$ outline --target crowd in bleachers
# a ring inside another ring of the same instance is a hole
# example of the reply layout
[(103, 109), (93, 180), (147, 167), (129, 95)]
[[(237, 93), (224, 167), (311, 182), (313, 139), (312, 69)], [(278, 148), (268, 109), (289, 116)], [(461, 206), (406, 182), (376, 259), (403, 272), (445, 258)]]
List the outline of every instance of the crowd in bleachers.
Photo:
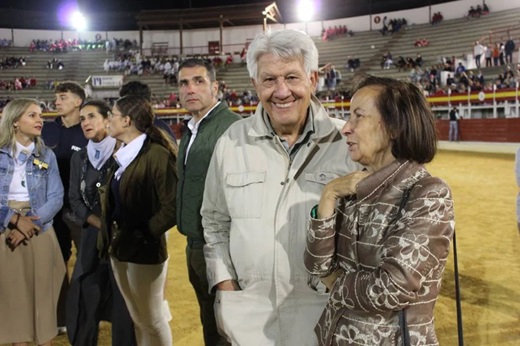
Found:
[(0, 48), (10, 47), (12, 45), (12, 41), (10, 39), (2, 38), (4, 39), (0, 39)]
[(8, 80), (0, 80), (0, 90), (12, 91), (35, 87), (37, 84), (37, 80), (34, 78), (30, 77), (26, 77), (20, 76), (22, 77), (18, 77)]
[(346, 35), (352, 36), (354, 32), (348, 30), (346, 25), (337, 25), (333, 27), (329, 27), (328, 29), (323, 28), (322, 30), (321, 37), (323, 41), (327, 41), (336, 37)]
[(430, 95), (448, 94), (448, 89), (453, 93), (466, 93), (469, 89), (472, 91), (489, 91), (516, 87), (516, 83), (520, 81), (520, 74), (518, 70), (515, 71), (511, 66), (506, 66), (496, 77), (486, 78), (480, 69), (475, 71), (467, 70), (460, 61), (457, 67), (452, 73), (448, 74), (445, 82), (441, 84), (441, 71), (438, 65), (434, 65), (429, 68), (423, 69), (417, 67), (410, 72), (409, 77), (411, 82), (415, 83), (422, 88), (427, 96)]
[(118, 39), (114, 39), (110, 40), (96, 40), (94, 41), (82, 39), (33, 39), (29, 45), (30, 52), (40, 51), (56, 53), (65, 53), (70, 50), (74, 51), (79, 50), (96, 50), (101, 49), (114, 50), (129, 49), (137, 46), (137, 42), (128, 40)]
[(415, 47), (425, 47), (429, 46), (429, 42), (428, 40), (424, 38), (420, 38), (419, 40), (418, 38), (414, 44)]
[(354, 70), (359, 68), (361, 65), (360, 59), (356, 57), (351, 56), (347, 56), (347, 62), (346, 67), (350, 72), (354, 72)]
[(60, 59), (54, 58), (47, 62), (46, 67), (48, 69), (55, 69), (60, 70), (64, 69), (65, 65), (64, 64)]
[(432, 17), (431, 22), (432, 25), (436, 25), (443, 21), (443, 16), (440, 11), (435, 13), (434, 13)]
[(9, 57), (3, 57), (0, 61), (0, 69), (4, 69), (17, 68), (21, 66), (25, 66), (26, 65), (26, 61), (25, 57), (16, 57), (13, 56)]
[(390, 19), (390, 20), (385, 16), (384, 15), (383, 22), (383, 27), (380, 31), (383, 36), (387, 35), (388, 34), (393, 34), (399, 32), (403, 27), (404, 29), (407, 25), (407, 20), (404, 18)]
[(469, 10), (468, 11), (467, 17), (468, 19), (473, 18), (480, 18), (481, 15), (484, 15), (489, 13), (489, 9), (487, 5), (487, 4), (484, 3), (482, 7), (479, 3), (476, 7), (471, 6)]

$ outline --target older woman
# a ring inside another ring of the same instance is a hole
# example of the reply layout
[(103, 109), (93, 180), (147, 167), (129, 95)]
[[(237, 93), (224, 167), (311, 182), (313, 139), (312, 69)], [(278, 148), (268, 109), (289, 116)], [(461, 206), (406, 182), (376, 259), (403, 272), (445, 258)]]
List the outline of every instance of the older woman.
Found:
[(165, 233), (176, 224), (175, 200), (177, 180), (176, 167), (176, 147), (166, 133), (153, 126), (154, 114), (151, 104), (145, 99), (133, 96), (125, 96), (116, 101), (109, 119), (109, 135), (123, 142), (124, 146), (118, 150), (114, 156), (119, 168), (110, 174), (106, 188), (101, 188), (102, 218), (102, 245), (102, 253), (109, 253), (115, 277), (135, 325), (136, 340), (139, 345), (172, 346), (172, 338), (166, 315), (163, 309), (163, 288), (166, 277), (167, 261), (168, 256)]
[(311, 212), (306, 252), (304, 256), (305, 264), (309, 272), (320, 276), (331, 291), (329, 301), (315, 329), (320, 345), (434, 345), (438, 344), (434, 328), (433, 309), (437, 298), (454, 228), (453, 204), (450, 189), (443, 180), (431, 176), (423, 165), (433, 159), (436, 149), (436, 134), (434, 118), (420, 90), (411, 84), (387, 78), (379, 78), (368, 76), (359, 82), (351, 102), (351, 115), (343, 129), (352, 159), (362, 164), (366, 170), (332, 180), (324, 189), (319, 203)]
[(108, 135), (108, 116), (110, 109), (106, 102), (94, 100), (84, 103), (80, 108), (80, 122), (83, 133), (88, 140), (87, 146), (73, 155), (71, 159), (69, 198), (72, 209), (84, 228), (82, 233), (81, 246), (75, 264), (67, 300), (67, 333), (72, 346), (94, 346), (98, 344), (99, 320), (108, 320), (112, 322), (112, 345), (136, 345), (132, 322), (125, 303), (114, 279), (110, 263), (105, 259), (100, 260), (97, 248), (97, 240), (101, 223), (101, 211), (98, 190), (107, 178), (109, 170), (114, 166), (115, 162), (112, 156), (114, 152), (118, 147), (117, 140)]
[(57, 332), (56, 308), (60, 289), (65, 273), (65, 269), (55, 234), (52, 225), (53, 218), (62, 206), (64, 190), (60, 178), (54, 153), (44, 145), (40, 137), (43, 124), (41, 109), (37, 101), (30, 99), (15, 99), (4, 108), (0, 125), (0, 183), (2, 190), (0, 201), (0, 308), (0, 344), (11, 343), (17, 346), (28, 345), (33, 342), (39, 345), (50, 345)]

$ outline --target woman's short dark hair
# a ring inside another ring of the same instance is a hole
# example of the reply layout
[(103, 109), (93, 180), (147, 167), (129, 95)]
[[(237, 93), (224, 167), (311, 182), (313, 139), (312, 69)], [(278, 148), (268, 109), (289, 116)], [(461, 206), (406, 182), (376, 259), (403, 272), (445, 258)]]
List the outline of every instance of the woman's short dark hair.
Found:
[(108, 118), (108, 116), (110, 112), (110, 108), (106, 102), (99, 100), (90, 100), (80, 105), (80, 110), (84, 108), (84, 107), (91, 106), (96, 107), (97, 111), (101, 114), (104, 119)]
[(365, 87), (371, 87), (379, 90), (375, 104), (381, 115), (391, 140), (392, 154), (398, 159), (404, 159), (414, 161), (418, 163), (426, 163), (431, 161), (435, 155), (437, 146), (437, 135), (435, 119), (426, 99), (420, 89), (412, 83), (397, 80), (392, 78), (376, 77), (368, 75), (364, 75), (354, 82), (353, 93)]

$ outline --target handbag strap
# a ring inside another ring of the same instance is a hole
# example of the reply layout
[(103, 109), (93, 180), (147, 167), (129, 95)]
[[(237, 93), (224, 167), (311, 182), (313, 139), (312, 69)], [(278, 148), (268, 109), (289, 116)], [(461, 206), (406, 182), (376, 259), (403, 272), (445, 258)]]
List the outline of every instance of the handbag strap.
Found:
[[(399, 324), (401, 332), (402, 340), (402, 346), (410, 346), (410, 336), (406, 319), (406, 308), (401, 310), (400, 310), (398, 314), (399, 318)], [(397, 214), (396, 213), (398, 219), (402, 210), (406, 204), (408, 200), (412, 190), (413, 186), (409, 187), (411, 188), (406, 189), (403, 193)]]
[(406, 317), (406, 309), (404, 309), (399, 311), (399, 324), (401, 332), (402, 341), (402, 345), (405, 346), (410, 346), (410, 336), (407, 324)]

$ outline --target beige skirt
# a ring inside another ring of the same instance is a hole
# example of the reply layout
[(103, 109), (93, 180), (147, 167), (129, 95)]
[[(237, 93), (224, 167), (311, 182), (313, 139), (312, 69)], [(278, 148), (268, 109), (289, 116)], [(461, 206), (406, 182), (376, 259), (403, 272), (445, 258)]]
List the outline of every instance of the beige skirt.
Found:
[[(59, 294), (65, 273), (65, 266), (53, 227), (29, 240), (26, 245), (21, 244), (13, 251), (6, 245), (6, 239), (11, 230), (7, 229), (0, 234), (0, 314), (1, 318), (0, 329), (0, 344), (26, 342), (33, 342), (37, 344), (42, 344), (51, 340), (57, 335), (57, 320), (56, 311)], [(28, 210), (29, 203), (9, 202), (10, 208)]]

